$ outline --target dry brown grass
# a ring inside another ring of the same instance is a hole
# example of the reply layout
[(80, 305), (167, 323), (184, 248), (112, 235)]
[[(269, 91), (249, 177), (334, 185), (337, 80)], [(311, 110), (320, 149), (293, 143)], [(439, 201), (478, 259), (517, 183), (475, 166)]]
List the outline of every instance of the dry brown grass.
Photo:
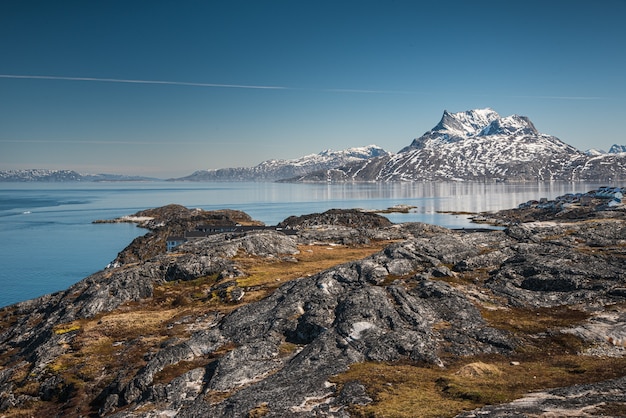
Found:
[(269, 288), (276, 288), (285, 282), (296, 278), (314, 274), (343, 263), (364, 258), (380, 251), (393, 241), (379, 241), (366, 245), (358, 246), (299, 245), (299, 253), (293, 257), (298, 261), (273, 260), (255, 256), (241, 255), (235, 259), (243, 268), (249, 276), (237, 280), (238, 285), (242, 287), (261, 286)]
[(215, 360), (203, 357), (199, 357), (189, 361), (182, 361), (165, 367), (154, 376), (153, 382), (156, 384), (165, 384), (170, 382), (177, 377), (197, 368), (205, 367)]
[(11, 327), (17, 323), (18, 318), (16, 314), (16, 308), (12, 306), (7, 307), (0, 309), (0, 333), (7, 329)]
[[(445, 358), (448, 368), (403, 363), (369, 363), (355, 364), (345, 373), (332, 379), (339, 385), (356, 379), (365, 385), (374, 402), (366, 406), (352, 406), (351, 413), (357, 417), (446, 417), (490, 403), (510, 401), (532, 390), (601, 380), (626, 374), (626, 359), (601, 359), (574, 355), (582, 346), (582, 342), (572, 335), (559, 333), (558, 329), (580, 323), (589, 317), (586, 313), (566, 307), (548, 309), (480, 309), (489, 326), (507, 330), (524, 344), (513, 358), (490, 356), (457, 359)], [(162, 343), (172, 337), (187, 338), (190, 332), (182, 317), (197, 318), (212, 312), (228, 313), (239, 306), (262, 298), (287, 281), (314, 274), (342, 263), (364, 258), (383, 249), (391, 242), (374, 242), (370, 245), (353, 247), (319, 245), (301, 246), (295, 261), (287, 259), (272, 259), (241, 254), (235, 259), (246, 276), (237, 280), (237, 285), (247, 290), (243, 300), (236, 303), (226, 302), (210, 294), (209, 289), (217, 283), (217, 276), (209, 276), (186, 282), (174, 282), (155, 287), (154, 298), (124, 305), (116, 310), (89, 320), (76, 321), (54, 328), (59, 334), (75, 332), (67, 352), (50, 365), (47, 372), (60, 376), (73, 391), (72, 400), (64, 406), (84, 415), (93, 413), (89, 402), (115, 378), (129, 381), (146, 362), (146, 354), (159, 350)], [(155, 376), (155, 382), (165, 384), (184, 373), (197, 367), (206, 367), (217, 358), (235, 347), (226, 346), (213, 355), (183, 362), (167, 367)], [(488, 271), (480, 270), (442, 279), (454, 285), (463, 286), (480, 283), (488, 277)], [(4, 413), (8, 417), (36, 416), (54, 409), (63, 412), (59, 404), (36, 402), (31, 409)], [(27, 366), (20, 377), (23, 382), (22, 394), (36, 393), (37, 385), (29, 382)], [(231, 396), (232, 392), (209, 391), (205, 397), (210, 403), (217, 403)], [(291, 356), (300, 346), (284, 342), (279, 349), (282, 356)], [(250, 412), (250, 416), (261, 417), (270, 411), (262, 404)], [(13, 319), (8, 312), (0, 320), (8, 325)], [(449, 323), (436, 324), (438, 329), (447, 328)], [(510, 360), (520, 361), (520, 366), (511, 366)]]
[(256, 407), (247, 413), (247, 418), (260, 418), (267, 415), (270, 411), (269, 407), (267, 403), (262, 403)]
[(588, 318), (589, 314), (564, 306), (554, 308), (528, 309), (511, 308), (505, 309), (482, 309), (482, 313), (490, 326), (506, 330), (512, 333), (520, 344), (517, 353), (509, 357), (493, 355), (458, 358), (451, 356), (443, 359), (449, 365), (445, 368), (426, 365), (399, 363), (364, 363), (352, 365), (348, 372), (335, 377), (333, 381), (341, 385), (349, 381), (356, 380), (364, 384), (374, 403), (364, 406), (353, 406), (350, 411), (354, 417), (452, 417), (465, 410), (470, 410), (489, 404), (508, 402), (521, 397), (528, 392), (548, 388), (595, 382), (626, 375), (626, 358), (602, 358), (576, 355), (584, 348), (583, 342), (573, 335), (561, 333), (560, 329), (581, 323)]
[(39, 401), (35, 402), (33, 401), (25, 407), (18, 409), (11, 409), (2, 412), (2, 418), (28, 418), (48, 416), (54, 416), (52, 415), (47, 415), (56, 410), (55, 405), (50, 402), (45, 402)]
[(578, 324), (588, 319), (590, 315), (588, 313), (566, 306), (559, 306), (551, 308), (541, 308), (535, 309), (519, 308), (483, 309), (481, 313), (484, 319), (488, 322), (490, 326), (506, 330), (518, 334), (534, 334), (546, 331), (552, 328), (563, 328)]
[(519, 365), (511, 365), (510, 360), (498, 356), (463, 358), (446, 368), (431, 366), (391, 363), (362, 363), (351, 366), (349, 371), (336, 377), (331, 380), (341, 385), (349, 381), (358, 381), (364, 384), (374, 403), (364, 406), (352, 406), (350, 410), (352, 416), (359, 417), (431, 418), (438, 417), (452, 417), (466, 410), (470, 410), (489, 404), (508, 402), (521, 397), (528, 392), (547, 388), (599, 381), (626, 375), (626, 359), (607, 359), (567, 355), (557, 355), (549, 358), (521, 361)]
[[(192, 281), (179, 281), (156, 286), (153, 297), (139, 302), (130, 302), (111, 312), (101, 314), (96, 317), (58, 325), (53, 331), (59, 335), (72, 333), (69, 344), (65, 344), (66, 352), (48, 365), (45, 373), (61, 377), (63, 382), (59, 387), (60, 392), (71, 393), (71, 400), (65, 401), (58, 399), (54, 402), (35, 402), (27, 409), (2, 412), (6, 417), (41, 416), (49, 413), (64, 414), (71, 410), (72, 414), (87, 416), (93, 413), (90, 403), (114, 378), (127, 383), (146, 363), (146, 355), (158, 351), (164, 341), (173, 337), (185, 339), (191, 334), (185, 321), (179, 321), (186, 317), (197, 318), (212, 312), (227, 313), (242, 305), (262, 298), (284, 283), (295, 278), (313, 274), (341, 263), (366, 257), (384, 248), (389, 242), (375, 242), (370, 245), (353, 247), (343, 246), (300, 246), (300, 254), (296, 255), (297, 262), (240, 255), (236, 260), (248, 277), (238, 280), (238, 285), (247, 289), (245, 299), (236, 303), (226, 302), (210, 294), (209, 289), (217, 283), (217, 275), (202, 277)], [(232, 350), (234, 346), (229, 345), (221, 348), (215, 353), (189, 361), (184, 361), (165, 368), (155, 376), (155, 383), (166, 383), (192, 369), (207, 366), (218, 357)], [(21, 381), (21, 387), (16, 393), (36, 395), (40, 385), (28, 375), (32, 365), (25, 364), (13, 381)], [(9, 327), (16, 320), (9, 309), (0, 312), (0, 326)], [(281, 347), (281, 355), (290, 356), (299, 347), (285, 342)], [(207, 399), (217, 402), (231, 395), (227, 392), (207, 393)], [(252, 416), (263, 416), (266, 412), (266, 406), (260, 405), (251, 412)]]
[[(71, 332), (76, 333), (65, 353), (47, 366), (46, 372), (61, 377), (63, 382), (59, 387), (60, 393), (68, 392), (72, 394), (70, 401), (56, 400), (59, 408), (72, 408), (84, 415), (89, 415), (91, 412), (90, 401), (116, 377), (128, 382), (140, 368), (146, 364), (145, 355), (158, 349), (159, 345), (169, 337), (166, 326), (174, 317), (180, 314), (180, 310), (174, 309), (161, 310), (151, 309), (142, 310), (140, 305), (135, 304), (131, 306), (123, 306), (114, 311), (100, 315), (92, 319), (75, 321), (58, 327), (56, 333)], [(40, 404), (48, 408), (44, 402)]]

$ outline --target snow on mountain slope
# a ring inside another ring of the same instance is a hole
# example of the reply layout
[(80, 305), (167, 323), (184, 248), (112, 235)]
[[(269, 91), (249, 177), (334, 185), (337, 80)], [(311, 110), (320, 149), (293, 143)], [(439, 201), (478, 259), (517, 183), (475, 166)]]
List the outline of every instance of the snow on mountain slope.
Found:
[(114, 174), (82, 174), (72, 170), (36, 169), (23, 169), (19, 170), (0, 170), (0, 182), (86, 182), (109, 181), (130, 181), (155, 180), (152, 178), (137, 176), (133, 176)]
[(607, 153), (595, 156), (589, 157), (584, 163), (574, 167), (573, 177), (577, 179), (606, 181), (610, 182), (618, 180), (626, 180), (626, 152), (615, 153)]
[(441, 120), (431, 131), (427, 132), (421, 137), (416, 139), (407, 147), (401, 150), (401, 153), (409, 150), (412, 148), (419, 148), (423, 146), (428, 142), (447, 143), (453, 143), (478, 134), (493, 121), (498, 119), (499, 115), (491, 109), (487, 108), (455, 113), (450, 113), (445, 109)]
[(553, 136), (539, 133), (528, 117), (515, 115), (501, 117), (492, 109), (479, 109), (456, 113), (445, 111), (441, 120), (434, 128), (415, 140), (397, 154), (347, 166), (299, 179), (301, 181), (410, 181), (447, 180), (497, 180), (520, 181), (580, 180), (602, 180), (612, 178), (625, 178), (626, 174), (618, 157), (591, 162), (591, 157)]
[(38, 169), (25, 169), (21, 170), (6, 170), (0, 171), (0, 181), (31, 182), (37, 181), (41, 182), (50, 181), (76, 181), (82, 179), (82, 175), (72, 170), (60, 170)]
[(253, 167), (228, 168), (196, 171), (192, 175), (174, 180), (188, 181), (272, 181), (305, 175), (315, 171), (333, 168), (356, 162), (361, 162), (373, 158), (390, 155), (391, 154), (375, 144), (363, 147), (357, 147), (339, 151), (326, 150), (316, 154), (312, 154), (289, 160), (267, 160)]
[(592, 148), (585, 151), (584, 152), (586, 155), (591, 156), (598, 156), (604, 154), (606, 154), (606, 151), (599, 149)]
[(598, 156), (608, 154), (617, 154), (626, 152), (626, 145), (623, 145), (616, 144), (612, 145), (608, 152), (603, 150), (599, 149), (592, 148), (586, 151), (585, 152), (586, 155), (591, 156)]

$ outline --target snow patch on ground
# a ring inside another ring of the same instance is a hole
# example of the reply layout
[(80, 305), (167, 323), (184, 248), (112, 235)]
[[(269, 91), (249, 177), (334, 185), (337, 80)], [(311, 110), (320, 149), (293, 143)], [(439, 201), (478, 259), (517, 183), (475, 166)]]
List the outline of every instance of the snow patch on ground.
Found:
[(351, 333), (350, 331), (349, 337), (353, 340), (359, 340), (364, 332), (369, 329), (375, 328), (376, 326), (370, 322), (365, 321), (361, 321), (359, 322), (355, 322), (352, 326)]
[(119, 219), (124, 222), (145, 222), (150, 221), (154, 219), (154, 217), (142, 216), (137, 216), (127, 215), (129, 216), (124, 216), (120, 218)]

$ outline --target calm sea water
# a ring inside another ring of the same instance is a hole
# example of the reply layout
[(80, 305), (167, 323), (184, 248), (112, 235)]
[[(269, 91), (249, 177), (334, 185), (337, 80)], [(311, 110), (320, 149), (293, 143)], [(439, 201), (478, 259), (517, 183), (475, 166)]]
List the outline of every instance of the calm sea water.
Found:
[(523, 202), (542, 197), (552, 198), (570, 192), (584, 192), (600, 185), (585, 183), (535, 183), (531, 184), (475, 183), (317, 184), (128, 182), (130, 183), (0, 183), (0, 307), (63, 289), (106, 266), (133, 238), (147, 232), (130, 224), (91, 224), (95, 219), (108, 219), (131, 214), (141, 210), (173, 203), (210, 210), (228, 208), (242, 210), (271, 226), (291, 215), (299, 215), (339, 208), (384, 209), (397, 204), (406, 204), (418, 207), (413, 213), (386, 215), (394, 222), (420, 221), (455, 228), (472, 226), (465, 216), (440, 214), (436, 211), (490, 211), (514, 207)]

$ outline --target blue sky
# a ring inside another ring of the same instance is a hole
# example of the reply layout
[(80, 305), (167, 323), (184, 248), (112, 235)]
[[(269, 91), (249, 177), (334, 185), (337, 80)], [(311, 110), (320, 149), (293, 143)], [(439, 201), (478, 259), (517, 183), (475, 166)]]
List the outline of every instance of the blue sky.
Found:
[(490, 107), (502, 115), (527, 115), (541, 132), (553, 135), (580, 149), (608, 148), (615, 143), (626, 144), (626, 0), (482, 1), (295, 1), (72, 1), (4, 0), (0, 8), (0, 169), (41, 168), (176, 177), (201, 169), (254, 165), (269, 158), (293, 158), (321, 151), (374, 144), (395, 152), (436, 125), (445, 109), (453, 112)]

